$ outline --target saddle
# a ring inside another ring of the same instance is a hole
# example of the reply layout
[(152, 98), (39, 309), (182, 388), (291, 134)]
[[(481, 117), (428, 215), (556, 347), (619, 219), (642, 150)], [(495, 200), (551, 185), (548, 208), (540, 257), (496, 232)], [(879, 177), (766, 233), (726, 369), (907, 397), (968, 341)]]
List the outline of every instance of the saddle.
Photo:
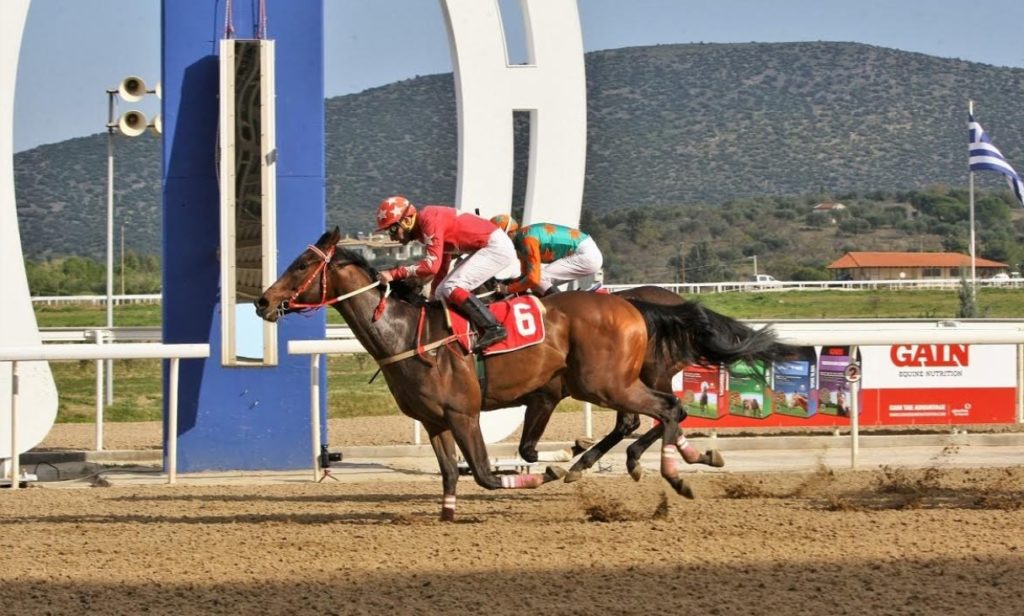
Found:
[[(487, 305), (496, 320), (504, 326), (508, 333), (507, 338), (492, 345), (482, 352), (486, 356), (510, 352), (544, 342), (545, 332), (543, 316), (544, 311), (543, 304), (535, 297), (527, 294), (504, 300), (496, 301)], [(469, 321), (456, 311), (445, 305), (446, 320), (451, 332), (458, 337), (459, 342), (468, 353), (471, 348)]]

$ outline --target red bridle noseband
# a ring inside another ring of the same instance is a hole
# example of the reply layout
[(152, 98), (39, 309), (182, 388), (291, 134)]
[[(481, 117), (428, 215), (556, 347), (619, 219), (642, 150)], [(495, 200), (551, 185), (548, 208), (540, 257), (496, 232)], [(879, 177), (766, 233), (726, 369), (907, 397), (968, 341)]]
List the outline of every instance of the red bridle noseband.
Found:
[[(320, 257), (317, 267), (304, 279), (290, 299), (284, 302), (282, 306), (284, 310), (298, 308), (304, 311), (313, 310), (334, 304), (343, 300), (379, 286), (376, 281), (356, 290), (328, 299), (327, 294), (327, 282), (328, 268), (336, 249), (336, 245), (332, 245), (326, 252), (313, 245), (308, 245), (308, 249)], [(321, 296), (319, 303), (306, 303), (295, 301), (299, 295), (305, 292), (317, 277), (320, 276)], [(377, 320), (382, 316), (391, 288), (388, 284), (374, 313), (373, 320)]]
[[(333, 257), (336, 247), (332, 244), (325, 253), (314, 245), (307, 245), (309, 249), (321, 258), (315, 269), (304, 279), (290, 299), (286, 301), (287, 308), (298, 308), (310, 310), (320, 308), (336, 302), (338, 298), (327, 300), (327, 267)], [(318, 275), (321, 277), (321, 298), (318, 304), (296, 302), (297, 297), (309, 288)]]

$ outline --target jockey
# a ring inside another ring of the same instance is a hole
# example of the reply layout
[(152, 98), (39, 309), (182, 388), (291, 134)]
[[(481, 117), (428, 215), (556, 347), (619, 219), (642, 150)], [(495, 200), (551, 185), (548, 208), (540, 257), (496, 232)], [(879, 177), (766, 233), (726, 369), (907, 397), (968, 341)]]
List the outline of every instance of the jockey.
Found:
[(559, 291), (554, 285), (561, 282), (575, 280), (597, 273), (603, 265), (603, 256), (595, 241), (587, 234), (574, 228), (548, 223), (537, 223), (520, 228), (509, 216), (507, 226), (521, 264), (521, 277), (507, 282), (507, 293), (519, 293), (529, 290), (540, 296), (548, 295)]
[(509, 215), (505, 214), (501, 214), (493, 217), (490, 220), (500, 229), (508, 234), (510, 238), (514, 238), (514, 233), (519, 229), (519, 225), (516, 220)]
[[(478, 328), (479, 335), (472, 352), (478, 352), (507, 337), (507, 332), (488, 309), (471, 291), (476, 288), (515, 261), (515, 250), (509, 237), (488, 220), (467, 212), (460, 213), (452, 207), (429, 205), (418, 211), (406, 197), (396, 195), (383, 200), (377, 208), (377, 231), (388, 230), (391, 239), (405, 245), (415, 239), (425, 246), (426, 256), (415, 265), (398, 267), (378, 273), (378, 280), (383, 283), (410, 277), (433, 277), (432, 295), (447, 301), (460, 311)], [(449, 273), (449, 268), (453, 259), (464, 254), (470, 255)]]

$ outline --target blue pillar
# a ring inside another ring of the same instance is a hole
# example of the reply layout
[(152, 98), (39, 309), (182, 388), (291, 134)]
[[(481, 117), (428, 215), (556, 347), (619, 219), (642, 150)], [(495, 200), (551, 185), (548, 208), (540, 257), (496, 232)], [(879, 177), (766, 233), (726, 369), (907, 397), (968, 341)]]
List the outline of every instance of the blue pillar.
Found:
[[(220, 362), (219, 199), (216, 159), (218, 118), (218, 44), (224, 33), (224, 2), (207, 0), (162, 0), (163, 169), (163, 340), (167, 343), (210, 343), (212, 356), (205, 361), (183, 361), (180, 374), (178, 472), (227, 469), (274, 470), (310, 468), (309, 357), (288, 355), (288, 340), (325, 338), (325, 319), (322, 312), (310, 318), (292, 317), (278, 323), (279, 365), (275, 367), (223, 367)], [(277, 245), (279, 274), (303, 248), (325, 230), (323, 30), (323, 0), (267, 0), (268, 39), (276, 40)], [(233, 3), (235, 38), (255, 38), (258, 2)], [(167, 401), (167, 367), (164, 363), (164, 394)], [(326, 409), (326, 392), (322, 392), (321, 409)]]

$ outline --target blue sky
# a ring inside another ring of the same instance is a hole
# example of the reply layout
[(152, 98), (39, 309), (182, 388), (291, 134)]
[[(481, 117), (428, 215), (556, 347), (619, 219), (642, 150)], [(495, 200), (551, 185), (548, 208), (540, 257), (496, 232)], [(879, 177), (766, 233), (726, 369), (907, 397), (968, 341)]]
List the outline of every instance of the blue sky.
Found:
[[(946, 0), (653, 0), (578, 0), (586, 51), (662, 43), (733, 42), (851, 41), (1001, 66), (1024, 68), (1024, 38), (1019, 33), (1024, 20), (1024, 3), (1020, 0), (990, 0), (980, 3)], [(128, 75), (138, 75), (151, 84), (159, 80), (160, 52), (159, 30), (160, 0), (32, 0), (22, 50), (15, 106), (15, 151), (104, 131), (107, 113), (107, 90)], [(451, 71), (450, 55), (438, 0), (325, 0), (326, 64), (325, 89), (328, 96), (351, 93), (414, 76)], [(513, 0), (501, 0), (506, 19), (519, 16)], [(283, 0), (268, 0), (269, 36), (273, 37), (274, 8)], [(509, 34), (514, 61), (522, 46), (515, 44), (521, 28)], [(156, 101), (136, 106), (148, 114), (158, 111)]]

